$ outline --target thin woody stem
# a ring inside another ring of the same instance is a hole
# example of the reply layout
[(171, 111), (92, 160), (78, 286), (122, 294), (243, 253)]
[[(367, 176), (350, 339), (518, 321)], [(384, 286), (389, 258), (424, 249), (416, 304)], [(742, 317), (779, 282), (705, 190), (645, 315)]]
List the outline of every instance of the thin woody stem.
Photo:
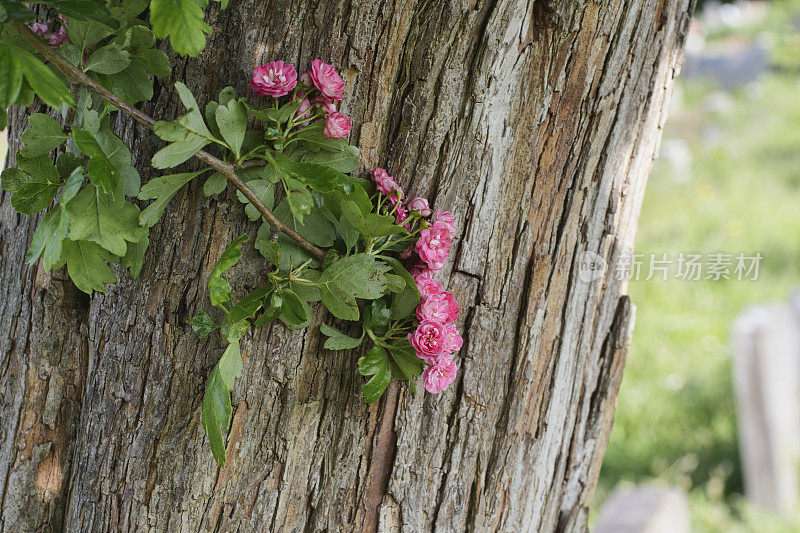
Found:
[[(39, 52), (66, 76), (73, 81), (88, 88), (116, 107), (125, 114), (152, 130), (156, 121), (103, 86), (66, 60), (28, 28), (20, 23), (13, 23), (14, 29)], [(237, 166), (223, 161), (204, 150), (200, 150), (194, 156), (223, 175), (255, 206), (258, 211), (275, 230), (282, 232), (294, 240), (318, 260), (322, 260), (324, 256), (324, 251), (310, 242), (277, 218), (274, 214), (258, 197), (236, 173)], [(244, 168), (252, 165), (242, 164), (237, 168)]]

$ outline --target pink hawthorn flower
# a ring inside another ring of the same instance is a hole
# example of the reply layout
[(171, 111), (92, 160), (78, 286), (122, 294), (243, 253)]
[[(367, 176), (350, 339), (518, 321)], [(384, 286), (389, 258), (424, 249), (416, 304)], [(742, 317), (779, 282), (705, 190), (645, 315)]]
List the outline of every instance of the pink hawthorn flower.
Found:
[(421, 300), (416, 310), (416, 315), (419, 321), (430, 320), (434, 320), (446, 325), (449, 321), (451, 323), (449, 302), (445, 298), (445, 292), (437, 294), (432, 294)]
[(424, 229), (420, 232), (420, 236), (415, 246), (415, 250), (420, 257), (428, 266), (431, 270), (436, 271), (441, 270), (444, 265), (451, 247), (452, 247), (451, 235), (446, 226), (435, 223), (433, 226)]
[(313, 59), (311, 68), (308, 72), (314, 84), (326, 97), (337, 100), (341, 100), (343, 96), (342, 92), (344, 87), (344, 83), (339, 75), (333, 66), (325, 63), (318, 59)]
[(453, 214), (450, 212), (445, 211), (437, 210), (434, 225), (438, 225), (447, 229), (451, 239), (455, 233), (455, 220)]
[(463, 344), (463, 340), (454, 322), (451, 322), (445, 325), (445, 350), (448, 352), (455, 352), (461, 349)]
[(413, 275), (415, 281), (420, 294), (423, 299), (433, 295), (439, 294), (445, 291), (444, 290), (443, 286), (433, 278), (433, 273), (429, 271), (424, 271)]
[[(396, 224), (401, 225), (406, 229), (410, 231), (410, 222), (405, 222), (408, 218), (408, 212), (406, 208), (402, 203), (398, 203), (396, 207), (394, 212), (395, 216)], [(395, 195), (390, 196), (391, 202), (396, 204)]]
[(410, 210), (420, 213), (424, 217), (430, 216), (432, 212), (429, 206), (428, 200), (424, 198), (419, 197), (415, 197), (409, 202), (408, 206)]
[(449, 355), (435, 358), (427, 368), (422, 373), (423, 384), (426, 391), (432, 394), (437, 394), (445, 390), (455, 379), (457, 372), (457, 365)]
[[(382, 194), (391, 197), (395, 203), (399, 198), (403, 196), (403, 191), (391, 176), (389, 176), (386, 170), (381, 168), (375, 168), (372, 172), (371, 179), (376, 183), (378, 191)], [(397, 191), (397, 193), (393, 195), (393, 191)]]
[(460, 313), (460, 308), (455, 298), (452, 293), (445, 291), (444, 290), (443, 295), (444, 299), (447, 304), (447, 312), (448, 322), (454, 322), (458, 317), (459, 311)]
[(408, 338), (415, 350), (417, 356), (422, 359), (429, 360), (445, 353), (445, 347), (447, 343), (446, 328), (444, 323), (431, 319), (421, 321), (414, 332), (408, 334)]
[(299, 107), (295, 114), (296, 119), (310, 119), (306, 120), (300, 124), (299, 123), (300, 127), (305, 127), (309, 124), (311, 116), (311, 108), (312, 106), (310, 102), (306, 97), (301, 102)]
[(256, 67), (253, 71), (253, 75), (250, 85), (251, 89), (258, 94), (267, 96), (280, 97), (289, 93), (297, 84), (297, 73), (293, 66), (286, 64), (283, 61), (279, 60)]
[(331, 138), (346, 138), (349, 134), (352, 127), (350, 119), (345, 115), (339, 112), (334, 111), (327, 116), (326, 123), (323, 132), (326, 137)]
[(68, 41), (68, 35), (66, 26), (62, 25), (57, 33), (51, 33), (49, 37), (49, 44), (52, 46), (61, 46)]
[(412, 248), (408, 248), (400, 252), (399, 256), (401, 260), (405, 260), (410, 258), (413, 252)]
[(35, 33), (44, 36), (49, 33), (49, 28), (47, 24), (39, 22), (35, 22), (31, 24), (30, 23), (29, 28)]
[(311, 104), (318, 105), (323, 108), (325, 112), (329, 114), (337, 111), (337, 106), (335, 101), (326, 97), (322, 95), (317, 95), (311, 99)]

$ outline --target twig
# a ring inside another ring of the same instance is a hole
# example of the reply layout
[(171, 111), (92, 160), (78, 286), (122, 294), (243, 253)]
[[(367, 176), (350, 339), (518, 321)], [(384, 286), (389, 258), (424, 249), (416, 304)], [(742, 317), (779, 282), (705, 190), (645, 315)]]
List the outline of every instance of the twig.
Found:
[[(25, 25), (18, 23), (13, 23), (14, 29), (38, 51), (66, 76), (75, 82), (88, 88), (116, 107), (121, 111), (152, 130), (156, 121), (151, 117), (130, 104), (94, 80), (69, 62), (43, 41)], [(198, 159), (224, 175), (256, 208), (259, 212), (275, 230), (282, 232), (294, 240), (310, 253), (317, 259), (321, 261), (324, 256), (323, 250), (313, 244), (278, 219), (274, 214), (242, 180), (237, 175), (235, 171), (237, 167), (230, 163), (224, 162), (206, 151), (200, 150), (194, 155)], [(243, 168), (251, 165), (239, 165)]]

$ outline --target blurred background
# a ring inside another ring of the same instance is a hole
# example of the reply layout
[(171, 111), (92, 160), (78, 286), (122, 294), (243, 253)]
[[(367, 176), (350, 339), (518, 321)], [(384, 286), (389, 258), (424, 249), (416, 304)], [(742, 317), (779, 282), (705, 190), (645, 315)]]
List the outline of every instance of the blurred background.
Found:
[[(672, 506), (670, 531), (681, 531), (682, 512), (692, 531), (800, 531), (797, 496), (800, 471), (800, 370), (794, 366), (800, 358), (800, 302), (792, 296), (800, 287), (800, 0), (775, 0), (768, 2), (703, 2), (698, 8), (687, 45), (687, 61), (678, 81), (658, 160), (648, 184), (635, 251), (643, 265), (639, 276), (630, 280), (629, 292), (638, 309), (636, 327), (619, 397), (616, 415), (592, 515), (597, 531), (640, 531), (621, 527), (625, 507)], [(702, 254), (706, 270), (698, 281), (677, 278), (681, 254)], [(761, 256), (757, 279), (738, 279), (734, 271), (737, 255)], [(731, 257), (729, 278), (706, 274), (715, 253)], [(663, 253), (673, 262), (667, 281), (658, 273), (647, 281), (652, 258), (663, 259)], [(669, 493), (654, 491), (652, 487), (673, 487)]]

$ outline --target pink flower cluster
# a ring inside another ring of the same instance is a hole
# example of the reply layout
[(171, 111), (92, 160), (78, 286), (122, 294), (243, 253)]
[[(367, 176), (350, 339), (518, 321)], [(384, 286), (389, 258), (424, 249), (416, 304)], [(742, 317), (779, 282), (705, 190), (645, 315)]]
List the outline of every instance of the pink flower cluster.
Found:
[(424, 370), (422, 375), (424, 388), (430, 393), (436, 394), (444, 390), (454, 381), (457, 367), (452, 354), (461, 348), (463, 341), (455, 323), (459, 312), (459, 307), (452, 294), (444, 290), (441, 284), (434, 279), (432, 271), (427, 270), (417, 273), (414, 277), (422, 297), (416, 311), (419, 324), (413, 333), (408, 334), (408, 338), (415, 350), (418, 357), (428, 362), (429, 366)]
[[(300, 125), (305, 128), (312, 119), (315, 107), (321, 108), (327, 116), (323, 132), (327, 138), (346, 138), (353, 127), (348, 116), (338, 111), (336, 101), (343, 98), (344, 83), (334, 67), (314, 58), (310, 69), (299, 77), (301, 86), (295, 97), (302, 99), (295, 115), (296, 119), (305, 120)], [(252, 90), (258, 94), (277, 98), (288, 94), (298, 86), (298, 76), (294, 67), (279, 60), (255, 68), (250, 85)], [(315, 88), (319, 94), (308, 97)]]
[[(415, 212), (424, 217), (428, 217), (432, 212), (426, 199), (418, 197), (414, 198), (406, 204), (403, 202), (404, 194), (403, 190), (389, 174), (384, 168), (374, 168), (370, 176), (380, 194), (387, 197), (393, 210), (397, 225), (403, 225), (406, 229), (410, 229), (410, 225), (407, 221), (411, 212)], [(403, 255), (403, 259), (410, 257), (411, 250), (407, 250)]]
[[(420, 261), (412, 271), (421, 296), (416, 312), (419, 323), (415, 331), (407, 336), (418, 357), (428, 362), (429, 366), (424, 370), (422, 375), (424, 388), (431, 393), (436, 394), (444, 390), (454, 381), (458, 369), (452, 355), (462, 347), (463, 340), (455, 324), (459, 313), (459, 307), (452, 293), (445, 291), (442, 285), (432, 275), (443, 267), (452, 244), (454, 233), (454, 220), (452, 214), (448, 212), (437, 211), (434, 223), (422, 230), (415, 246)], [(427, 201), (422, 202), (415, 199), (408, 205), (419, 213), (430, 212)]]
[(33, 32), (48, 39), (49, 44), (53, 46), (60, 46), (68, 42), (67, 19), (62, 15), (58, 15), (61, 25), (57, 32), (51, 32), (47, 24), (38, 22), (32, 23), (29, 27)]

